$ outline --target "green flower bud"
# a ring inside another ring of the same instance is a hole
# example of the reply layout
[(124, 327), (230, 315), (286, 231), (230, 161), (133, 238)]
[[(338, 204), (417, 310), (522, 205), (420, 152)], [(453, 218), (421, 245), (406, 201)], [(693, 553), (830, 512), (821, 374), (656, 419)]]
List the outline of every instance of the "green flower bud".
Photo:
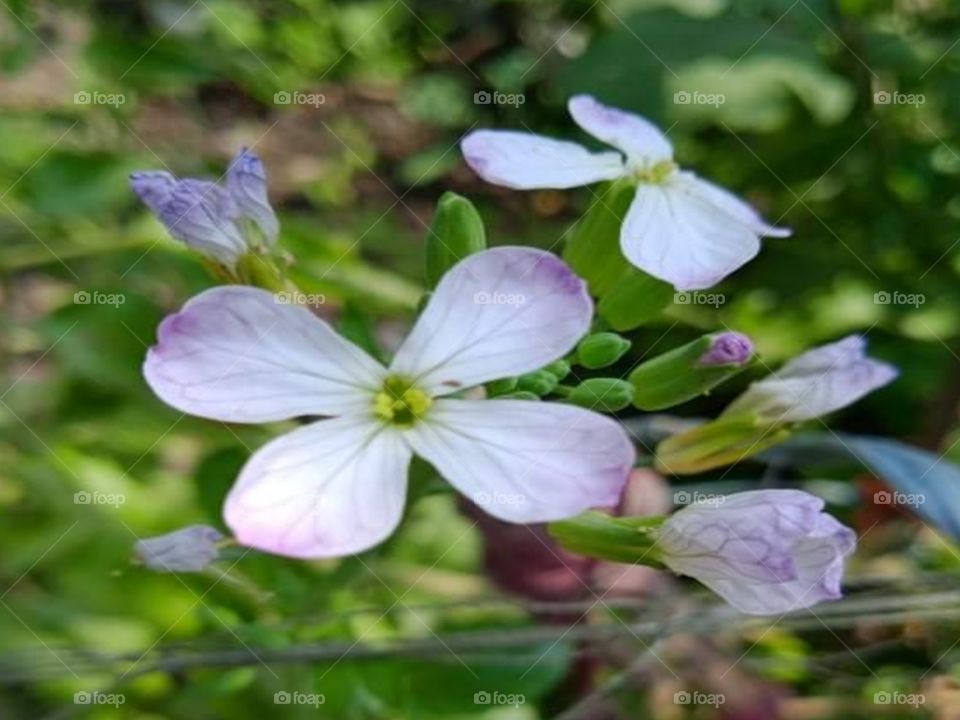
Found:
[(563, 360), (558, 360), (548, 365), (543, 369), (556, 377), (559, 382), (568, 376), (571, 370), (569, 363)]
[(738, 333), (724, 332), (707, 335), (645, 362), (640, 365), (630, 374), (629, 379), (635, 389), (633, 404), (643, 410), (652, 411), (672, 407), (706, 393), (717, 385), (742, 371), (752, 360), (753, 348), (748, 338)]
[(493, 397), (504, 395), (514, 391), (517, 387), (518, 381), (516, 377), (511, 377), (493, 381), (487, 384), (488, 396)]
[(582, 407), (602, 412), (615, 412), (626, 408), (631, 402), (633, 395), (633, 387), (628, 381), (612, 378), (593, 378), (585, 381), (571, 390), (567, 398), (571, 402)]
[(557, 377), (551, 373), (545, 370), (538, 370), (538, 371), (521, 376), (517, 380), (517, 390), (533, 393), (538, 396), (546, 395), (555, 389), (558, 383)]
[(471, 202), (465, 198), (454, 193), (447, 192), (440, 198), (426, 243), (426, 279), (428, 288), (434, 288), (445, 273), (462, 259), (486, 248), (485, 230), (481, 217)]
[(590, 334), (580, 342), (576, 351), (576, 358), (579, 365), (589, 369), (597, 369), (607, 367), (618, 361), (630, 348), (632, 343), (628, 340), (615, 333), (607, 332)]
[(497, 397), (497, 399), (531, 400), (539, 402), (540, 398), (537, 394), (527, 391), (518, 391), (510, 393)]
[(666, 520), (663, 516), (649, 517), (614, 517), (598, 511), (588, 511), (571, 519), (553, 522), (548, 525), (548, 532), (567, 550), (580, 554), (622, 563), (661, 567), (660, 554), (656, 544), (658, 527)]

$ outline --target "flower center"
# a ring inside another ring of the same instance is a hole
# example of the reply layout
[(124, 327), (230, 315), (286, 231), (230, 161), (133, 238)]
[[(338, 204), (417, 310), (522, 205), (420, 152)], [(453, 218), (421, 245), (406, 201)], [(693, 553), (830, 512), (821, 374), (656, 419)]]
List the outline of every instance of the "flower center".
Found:
[(633, 175), (637, 182), (658, 184), (667, 179), (678, 167), (673, 161), (667, 160), (653, 164), (634, 168)]
[(390, 376), (385, 379), (382, 390), (375, 395), (374, 406), (374, 412), (377, 417), (385, 422), (402, 427), (412, 426), (417, 420), (422, 418), (432, 404), (432, 398), (420, 389), (416, 388), (410, 380), (401, 376)]

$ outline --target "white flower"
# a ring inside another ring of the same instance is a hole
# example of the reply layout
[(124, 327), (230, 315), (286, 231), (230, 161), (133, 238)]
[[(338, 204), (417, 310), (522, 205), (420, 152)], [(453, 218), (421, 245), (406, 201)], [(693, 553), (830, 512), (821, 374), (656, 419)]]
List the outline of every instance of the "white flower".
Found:
[(748, 412), (778, 422), (800, 422), (818, 417), (850, 405), (874, 390), (887, 384), (897, 377), (897, 370), (892, 365), (866, 357), (866, 340), (862, 336), (852, 335), (839, 341), (813, 349), (789, 361), (778, 371), (760, 381), (751, 384), (747, 390), (727, 407), (723, 414), (729, 416)]
[(673, 284), (680, 291), (709, 288), (750, 260), (759, 252), (761, 236), (786, 237), (792, 232), (767, 224), (750, 206), (723, 189), (674, 164), (672, 146), (660, 130), (642, 117), (603, 105), (588, 95), (577, 95), (569, 100), (568, 109), (575, 122), (586, 132), (620, 150), (594, 153), (575, 143), (556, 140), (524, 132), (480, 130), (470, 133), (460, 144), (467, 163), (486, 181), (516, 189), (569, 188), (628, 177), (638, 183), (636, 195), (622, 226), (620, 239), (622, 252), (632, 264), (651, 275)]
[(824, 504), (820, 498), (798, 490), (759, 490), (726, 496), (723, 502), (688, 506), (668, 518), (661, 527), (657, 547), (661, 550), (663, 562), (674, 572), (695, 578), (743, 612), (754, 614), (779, 614), (841, 596), (840, 588), (846, 557), (853, 552), (856, 542), (856, 533), (822, 511)]
[[(159, 343), (150, 350), (143, 370), (150, 386), (167, 403), (184, 412), (226, 422), (269, 422), (305, 416), (333, 416), (307, 424), (267, 444), (248, 461), (226, 501), (225, 518), (241, 543), (279, 554), (312, 558), (356, 553), (381, 542), (396, 529), (404, 508), (408, 465), (414, 452), (430, 462), (443, 477), (495, 517), (517, 523), (543, 522), (572, 516), (590, 507), (615, 503), (634, 460), (634, 450), (623, 428), (610, 418), (570, 405), (505, 399), (473, 400), (445, 397), (484, 382), (533, 371), (567, 354), (590, 326), (593, 306), (582, 282), (562, 261), (547, 252), (522, 248), (497, 248), (469, 256), (446, 274), (387, 369), (301, 306), (280, 303), (269, 292), (249, 287), (220, 287), (201, 293), (159, 326)], [(483, 295), (523, 297), (522, 304), (477, 302)]]

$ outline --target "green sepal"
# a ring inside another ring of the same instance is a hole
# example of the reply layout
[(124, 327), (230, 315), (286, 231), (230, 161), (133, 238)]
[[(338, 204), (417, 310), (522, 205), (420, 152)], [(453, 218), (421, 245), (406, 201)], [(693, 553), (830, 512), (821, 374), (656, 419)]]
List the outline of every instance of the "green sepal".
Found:
[(482, 219), (473, 204), (464, 197), (452, 192), (446, 192), (439, 200), (426, 243), (426, 282), (428, 288), (434, 288), (445, 273), (461, 260), (470, 255), (484, 250), (487, 246), (485, 230)]
[(665, 518), (661, 516), (637, 518), (631, 517), (616, 517), (597, 511), (587, 511), (573, 518), (550, 523), (547, 528), (550, 535), (557, 540), (564, 549), (587, 556), (623, 563), (638, 564), (659, 568), (663, 567), (656, 545), (657, 530)]
[(694, 474), (721, 467), (728, 466), (764, 451), (787, 440), (793, 431), (787, 426), (766, 420), (752, 414), (745, 414), (720, 419), (702, 424), (661, 441), (656, 448), (654, 466), (659, 472), (680, 475)]

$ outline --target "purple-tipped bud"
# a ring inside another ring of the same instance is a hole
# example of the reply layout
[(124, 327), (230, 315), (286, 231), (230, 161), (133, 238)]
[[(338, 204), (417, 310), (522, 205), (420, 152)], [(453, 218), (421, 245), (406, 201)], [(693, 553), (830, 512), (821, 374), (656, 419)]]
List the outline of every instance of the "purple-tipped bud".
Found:
[(259, 157), (245, 147), (232, 162), (227, 174), (227, 187), (237, 204), (241, 214), (256, 223), (268, 244), (274, 244), (279, 231), (279, 223), (268, 200), (266, 171)]
[(179, 180), (167, 172), (138, 172), (132, 174), (130, 180), (132, 188), (165, 226), (172, 236), (208, 256), (231, 267), (247, 249), (247, 245), (234, 221), (239, 213), (236, 201), (226, 190), (211, 182), (192, 179)]
[(225, 537), (214, 528), (203, 525), (194, 525), (160, 536), (141, 540), (136, 543), (135, 552), (144, 565), (152, 570), (160, 572), (197, 572), (202, 570), (219, 557), (218, 543)]
[(700, 359), (700, 364), (706, 366), (729, 365), (743, 365), (749, 362), (753, 356), (754, 348), (751, 340), (743, 334), (735, 332), (725, 332), (715, 335), (712, 339), (712, 344), (708, 350)]

